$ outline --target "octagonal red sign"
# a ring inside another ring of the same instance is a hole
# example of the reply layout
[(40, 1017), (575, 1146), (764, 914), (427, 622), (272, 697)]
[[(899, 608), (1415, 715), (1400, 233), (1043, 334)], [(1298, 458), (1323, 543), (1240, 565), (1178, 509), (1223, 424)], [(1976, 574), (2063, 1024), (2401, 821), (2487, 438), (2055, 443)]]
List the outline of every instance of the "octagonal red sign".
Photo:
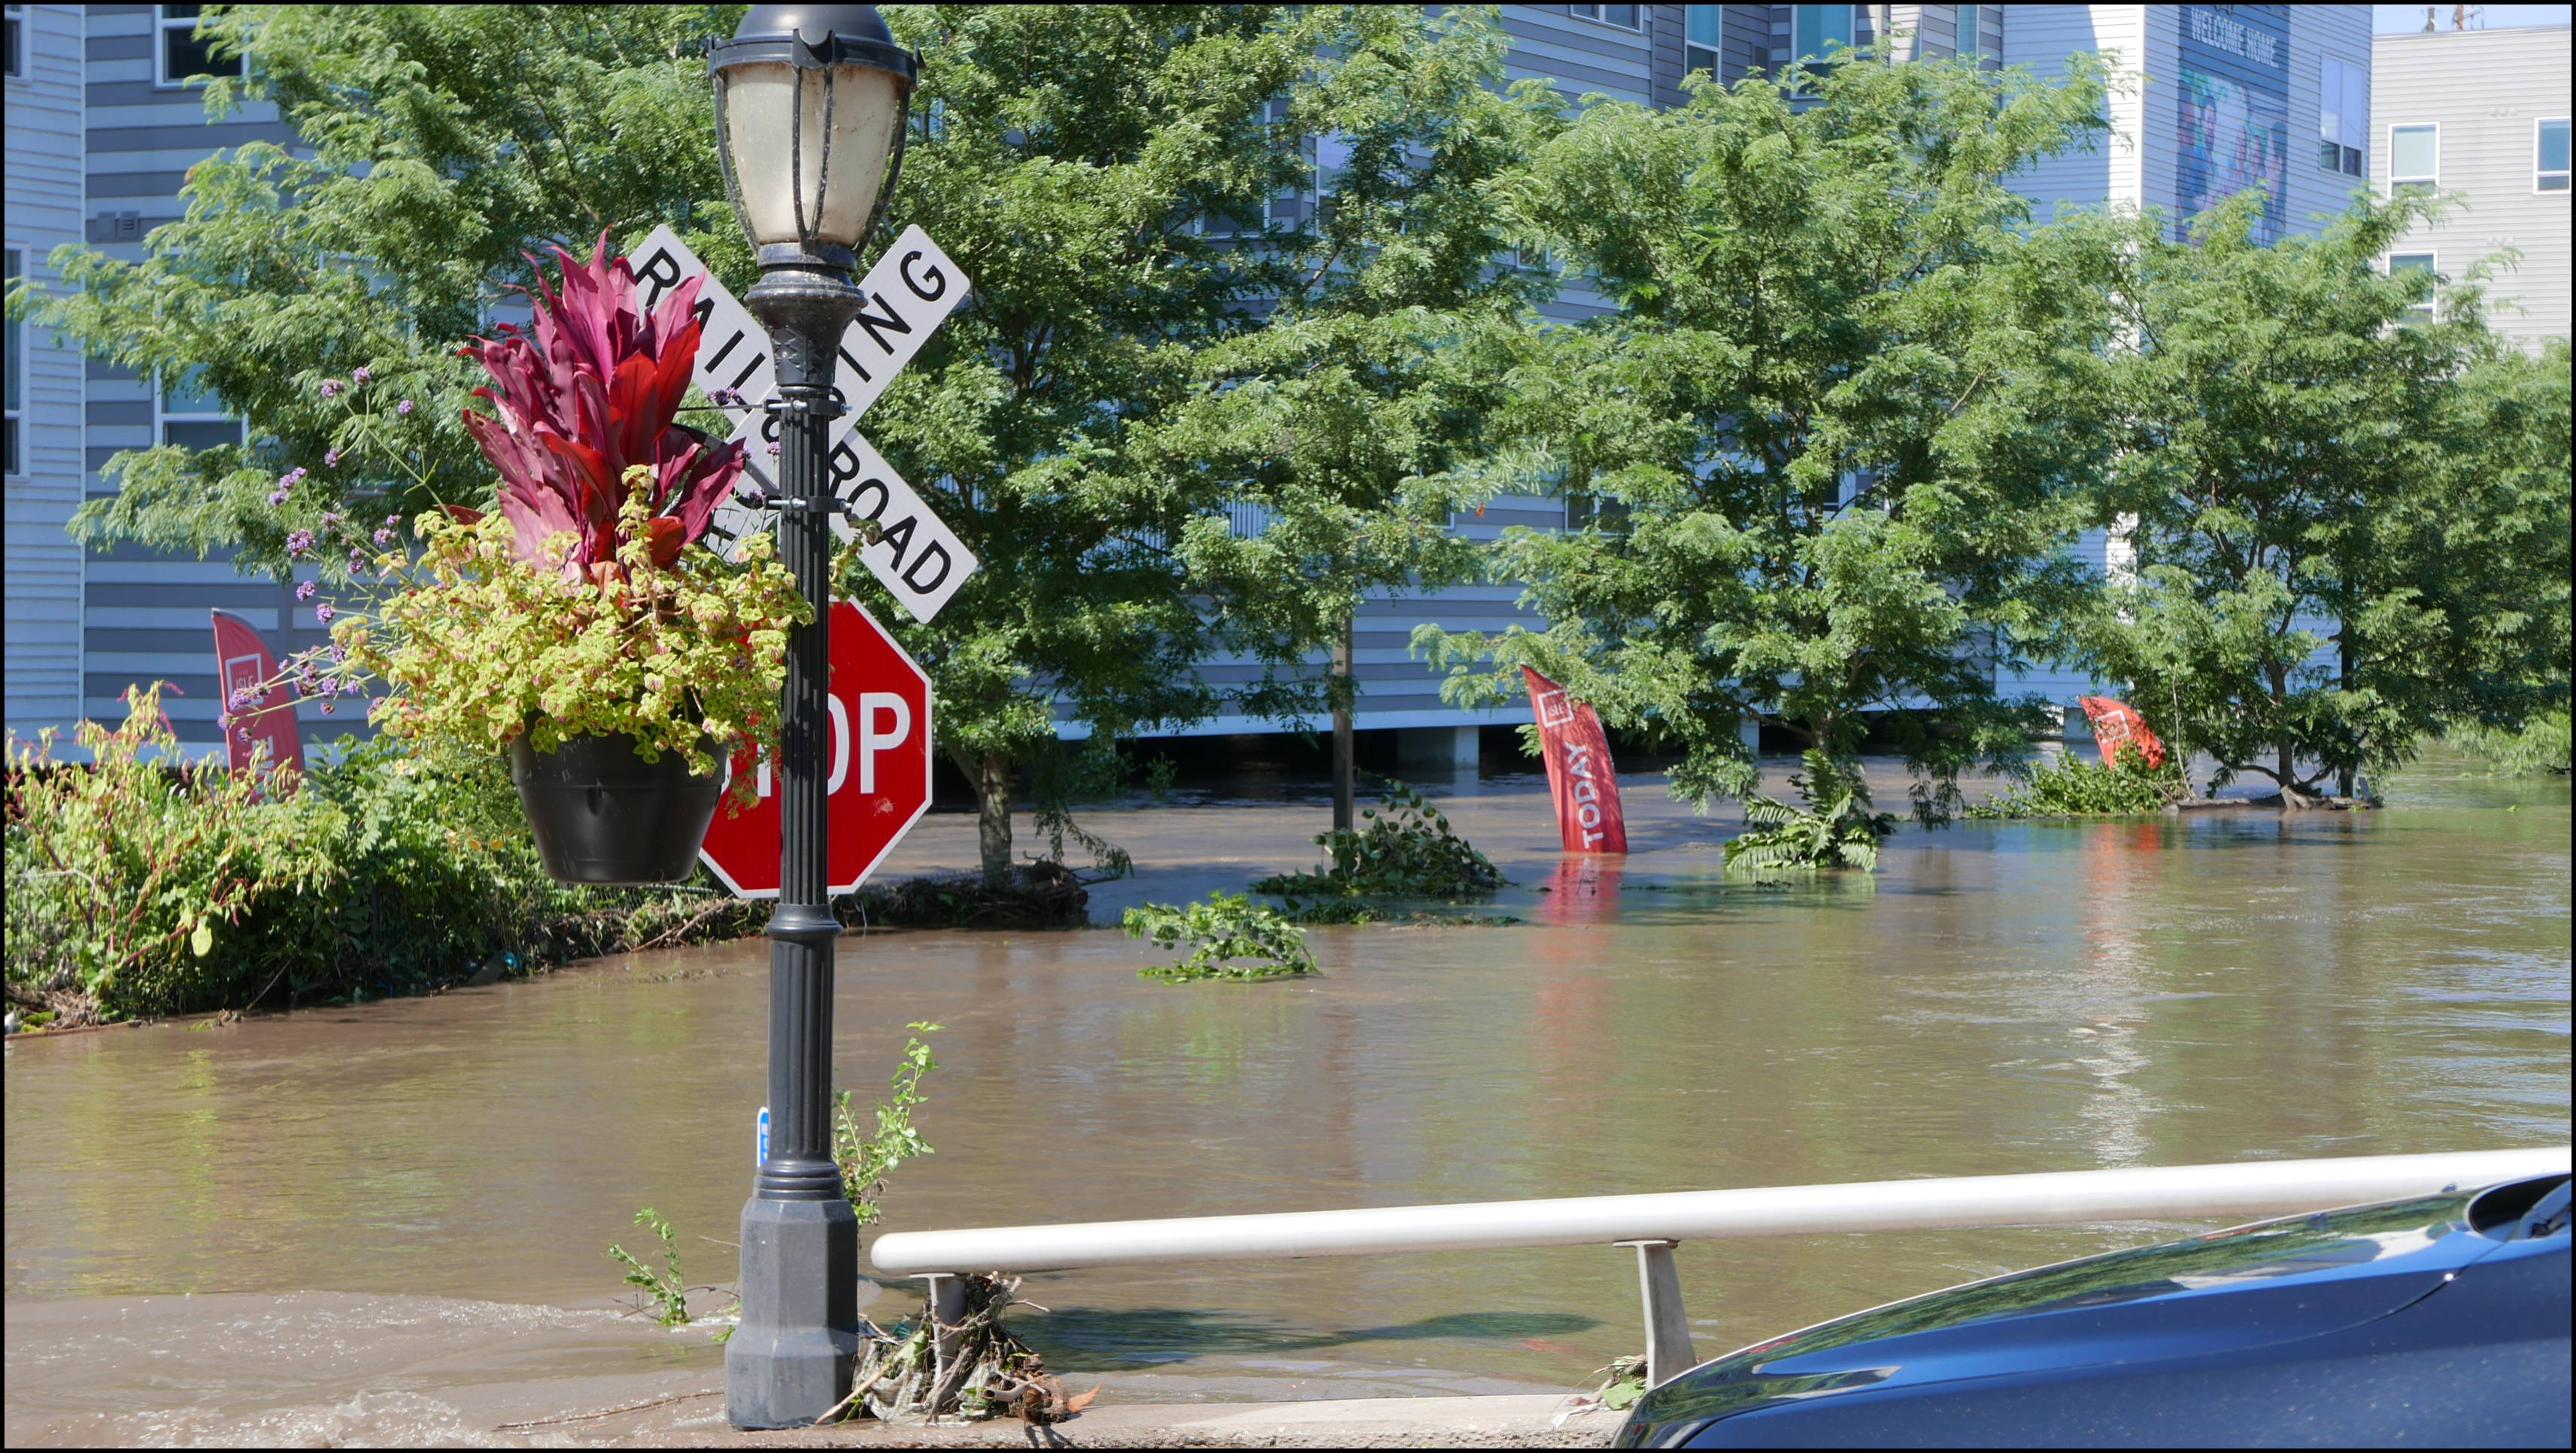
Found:
[[(930, 679), (870, 614), (852, 602), (835, 601), (830, 609), (830, 741), (828, 761), (828, 859), (830, 892), (854, 892), (925, 811), (930, 801), (932, 730)], [(729, 800), (719, 808), (702, 844), (701, 857), (715, 875), (740, 897), (777, 897), (780, 881), (780, 812), (769, 763), (746, 751), (734, 757), (732, 773), (757, 773), (759, 798), (747, 808)]]

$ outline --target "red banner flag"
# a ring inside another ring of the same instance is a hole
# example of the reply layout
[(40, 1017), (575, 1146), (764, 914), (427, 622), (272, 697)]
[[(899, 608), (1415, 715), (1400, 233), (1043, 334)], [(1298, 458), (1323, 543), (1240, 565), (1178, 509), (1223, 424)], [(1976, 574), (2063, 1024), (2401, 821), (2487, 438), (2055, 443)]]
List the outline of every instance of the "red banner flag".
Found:
[(255, 750), (264, 742), (270, 766), (291, 765), (299, 771), (304, 764), (294, 706), (298, 696), (292, 684), (279, 678), (278, 664), (259, 630), (246, 619), (219, 609), (211, 612), (219, 668), (218, 675), (228, 725), (225, 732), (228, 766), (237, 772), (252, 767)]
[(2166, 759), (2165, 748), (2133, 707), (2115, 699), (2086, 696), (2078, 699), (2087, 716), (2105, 766), (2116, 766), (2119, 747), (2133, 743), (2149, 767), (2162, 767)]
[(1522, 667), (1542, 741), (1542, 750), (1564, 847), (1567, 851), (1625, 854), (1628, 850), (1615, 775), (1603, 730), (1591, 705), (1570, 700), (1557, 684), (1528, 667)]

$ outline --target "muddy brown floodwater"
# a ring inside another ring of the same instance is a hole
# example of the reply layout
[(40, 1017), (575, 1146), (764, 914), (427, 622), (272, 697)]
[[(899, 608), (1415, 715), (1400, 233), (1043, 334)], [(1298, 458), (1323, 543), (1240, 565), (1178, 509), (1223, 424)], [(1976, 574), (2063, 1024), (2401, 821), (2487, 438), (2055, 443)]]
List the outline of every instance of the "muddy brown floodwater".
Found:
[[(1518, 927), (1316, 929), (1319, 980), (1173, 987), (1136, 978), (1148, 949), (1118, 933), (885, 932), (843, 941), (837, 1006), (840, 1083), (879, 1086), (911, 1020), (941, 1022), (923, 1127), (938, 1153), (897, 1173), (885, 1230), (2563, 1143), (2569, 1134), (2569, 812), (2566, 786), (2494, 783), (2429, 766), (2395, 787), (2386, 813), (2221, 813), (2093, 825), (1969, 825), (1896, 837), (1880, 874), (1782, 890), (1723, 881), (1716, 847), (1731, 830), (1630, 783), (1632, 856), (1587, 867), (1556, 856), (1542, 792), (1526, 781), (1461, 791), (1444, 805), (1517, 882), (1496, 900)], [(702, 1337), (602, 1321), (619, 1279), (603, 1248), (646, 1241), (628, 1217), (649, 1204), (676, 1222), (690, 1281), (724, 1282), (749, 1174), (762, 1077), (765, 945), (758, 942), (600, 961), (485, 990), (256, 1019), (12, 1041), (5, 1066), (8, 1441), (195, 1437), (214, 1418), (369, 1394), (416, 1398), (532, 1360), (616, 1388), (714, 1386), (720, 1358)], [(1057, 1368), (1134, 1398), (1350, 1396), (1563, 1387), (1641, 1342), (1630, 1254), (1602, 1247), (1090, 1272), (1031, 1278), (1025, 1331)], [(2160, 1237), (2172, 1227), (2124, 1226), (1698, 1242), (1679, 1256), (1704, 1356), (1843, 1311), (2020, 1265)], [(1175, 899), (1311, 859), (1314, 806), (1236, 803), (1098, 815), (1144, 870), (1096, 895), (1100, 918), (1141, 897)], [(933, 817), (907, 850), (916, 869), (971, 855), (971, 824)], [(406, 1327), (372, 1365), (335, 1326)]]

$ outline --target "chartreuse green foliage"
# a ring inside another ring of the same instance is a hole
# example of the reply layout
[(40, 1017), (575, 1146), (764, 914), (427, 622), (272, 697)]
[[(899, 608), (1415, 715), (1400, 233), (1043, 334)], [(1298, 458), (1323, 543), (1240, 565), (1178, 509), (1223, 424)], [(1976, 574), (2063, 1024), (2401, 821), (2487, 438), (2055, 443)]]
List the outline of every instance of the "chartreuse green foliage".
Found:
[(940, 1024), (914, 1021), (890, 1082), (890, 1095), (876, 1105), (874, 1131), (864, 1130), (852, 1114), (853, 1093), (845, 1089), (836, 1093), (833, 1123), (833, 1154), (841, 1175), (845, 1195), (862, 1226), (879, 1218), (886, 1176), (905, 1160), (933, 1153), (933, 1148), (913, 1123), (914, 1112), (925, 1100), (918, 1087), (923, 1076), (937, 1067), (937, 1061), (921, 1035), (938, 1031)]
[(415, 751), (389, 738), (339, 743), (335, 760), (314, 764), (290, 793), (208, 764), (188, 766), (152, 691), (141, 691), (121, 728), (83, 727), (87, 764), (55, 760), (50, 739), (11, 750), (6, 843), (6, 979), (11, 1002), (64, 1022), (422, 992), (461, 981), (492, 960), (532, 967), (610, 951), (736, 936), (757, 930), (760, 910), (705, 888), (585, 889), (554, 884), (539, 865), (505, 769), (498, 757)]
[(1972, 761), (2017, 758), (2039, 720), (2036, 702), (1999, 699), (1995, 675), (2076, 603), (2086, 582), (2060, 550), (2084, 521), (2082, 495), (2100, 456), (2095, 418), (2114, 321), (2103, 304), (2117, 246), (2080, 229), (2028, 230), (2029, 206), (2006, 181), (2037, 158), (2099, 142), (2104, 82), (2081, 58), (2060, 79), (1939, 62), (1846, 65), (1697, 89), (1680, 109), (1596, 102), (1497, 187), (1522, 237), (1614, 302), (1614, 314), (1532, 339), (1488, 432), (1496, 445), (1486, 487), (1560, 490), (1574, 507), (1575, 529), (1507, 531), (1490, 564), (1550, 626), (1491, 635), (1420, 627), (1415, 641), (1449, 669), (1452, 700), (1502, 701), (1520, 693), (1519, 665), (1537, 666), (1615, 726), (1683, 753), (1671, 782), (1686, 800), (1751, 792), (1758, 778), (1744, 733), (1756, 721), (1841, 760), (1856, 752), (1870, 711), (1937, 796)]
[(1489, 892), (1505, 882), (1495, 864), (1453, 831), (1447, 819), (1409, 784), (1390, 781), (1379, 809), (1362, 809), (1363, 828), (1318, 834), (1313, 841), (1326, 849), (1330, 861), (1309, 872), (1268, 876), (1252, 884), (1254, 891), (1288, 897), (1290, 910), (1328, 920), (1334, 916), (1322, 902), (1299, 910), (1297, 898), (1336, 900), (1362, 896), (1450, 899)]
[(10, 741), (7, 840), (7, 962), (12, 998), (70, 1008), (82, 997), (139, 1009), (215, 998), (238, 954), (244, 920), (300, 900), (324, 897), (344, 879), (347, 868), (327, 850), (346, 833), (343, 818), (319, 793), (273, 801), (254, 778), (209, 767), (170, 769), (178, 743), (160, 707), (158, 687), (128, 693), (129, 718), (114, 730), (84, 720), (77, 741), (93, 762), (88, 768), (54, 763), (50, 731), (33, 744)]
[(2177, 757), (2161, 768), (2149, 766), (2134, 746), (2123, 744), (2116, 765), (2106, 766), (2067, 752), (2038, 766), (2025, 782), (1965, 808), (1964, 815), (1973, 819), (2000, 819), (2132, 815), (2159, 812), (2168, 804), (2189, 797), (2190, 787)]
[(686, 1325), (690, 1318), (673, 1225), (648, 1206), (635, 1213), (634, 1224), (652, 1229), (660, 1240), (666, 1271), (656, 1272), (618, 1244), (608, 1247), (608, 1256), (625, 1269), (624, 1281), (641, 1292), (645, 1307), (657, 1322), (667, 1326)]
[(2507, 776), (2566, 775), (2570, 772), (2571, 740), (2571, 715), (2566, 709), (2536, 713), (2518, 733), (2478, 727), (2460, 728), (2447, 737), (2453, 748), (2491, 764), (2497, 772)]
[(2205, 215), (2185, 242), (2143, 224), (2126, 228), (2119, 298), (2140, 345), (2113, 358), (2119, 461), (2104, 513), (2134, 516), (2139, 578), (2103, 592), (2080, 633), (2088, 665), (2131, 686), (2130, 697), (2168, 744), (2218, 760), (2217, 783), (2252, 771), (2294, 796), (2400, 765), (2422, 737), (2454, 724), (2508, 728), (2567, 699), (2569, 582), (2568, 365), (2563, 343), (2541, 358), (2525, 357), (2488, 331), (2475, 277), (2439, 290), (2428, 274), (2384, 271), (2379, 259), (2435, 203), (2415, 195), (2358, 203), (2319, 234), (2255, 246), (2250, 203)]
[[(372, 617), (346, 616), (331, 627), (347, 673), (379, 676), (394, 689), (376, 700), (370, 715), (392, 737), (436, 739), (472, 751), (497, 751), (524, 731), (539, 752), (580, 734), (627, 734), (647, 761), (678, 751), (698, 774), (711, 774), (741, 744), (774, 745), (787, 628), (812, 614), (764, 535), (748, 536), (730, 564), (702, 545), (683, 546), (668, 565), (657, 564), (647, 530), (649, 469), (629, 467), (618, 557), (573, 580), (521, 560), (512, 525), (498, 510), (468, 524), (430, 510), (414, 526), (426, 547), (415, 560), (397, 551), (377, 557), (381, 579), (402, 581)], [(571, 541), (568, 531), (549, 544), (557, 550)]]
[(1140, 971), (1140, 976), (1178, 982), (1206, 979), (1252, 980), (1303, 975), (1318, 972), (1314, 959), (1305, 944), (1305, 930), (1273, 909), (1251, 903), (1248, 895), (1215, 892), (1205, 901), (1181, 906), (1146, 904), (1130, 908), (1123, 915), (1122, 926), (1131, 937), (1148, 938), (1159, 948), (1176, 951), (1185, 943), (1190, 950), (1174, 963), (1150, 965)]
[(1821, 749), (1810, 748), (1803, 756), (1804, 772), (1789, 779), (1806, 804), (1803, 809), (1760, 794), (1747, 794), (1744, 807), (1745, 830), (1725, 846), (1726, 871), (1765, 880), (1796, 872), (1839, 867), (1873, 870), (1877, 865), (1880, 841), (1894, 830), (1893, 815), (1873, 812), (1866, 782), (1856, 768), (1846, 768)]

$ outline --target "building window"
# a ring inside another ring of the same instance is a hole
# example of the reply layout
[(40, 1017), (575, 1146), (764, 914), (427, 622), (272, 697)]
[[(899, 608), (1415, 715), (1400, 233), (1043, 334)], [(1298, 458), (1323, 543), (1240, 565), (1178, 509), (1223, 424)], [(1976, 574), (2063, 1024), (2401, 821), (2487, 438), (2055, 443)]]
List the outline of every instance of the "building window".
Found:
[(5, 76), (17, 80), (25, 75), (24, 47), (24, 4), (5, 5)]
[[(2436, 253), (2392, 254), (2389, 259), (2389, 272), (2392, 277), (2411, 272), (2421, 272), (2438, 281)], [(2418, 321), (2431, 322), (2435, 315), (2434, 300), (2429, 291), (2424, 301), (2409, 307), (2408, 313)]]
[(2420, 185), (2429, 187), (2437, 184), (2439, 168), (2438, 124), (2426, 123), (2390, 127), (2390, 183), (2392, 188)]
[(1831, 59), (1830, 52), (1838, 48), (1850, 48), (1853, 43), (1853, 6), (1841, 5), (1793, 5), (1792, 59), (1798, 61)]
[(1570, 5), (1569, 10), (1572, 15), (1629, 30), (1640, 30), (1643, 7), (1635, 5)]
[(2319, 165), (2326, 171), (2358, 177), (2366, 174), (2369, 74), (2365, 67), (2330, 58), (2322, 58), (2320, 68), (2318, 147)]
[(1956, 9), (1955, 51), (1958, 56), (1982, 59), (1986, 53), (1981, 32), (1983, 5), (1958, 5)]
[(1714, 80), (1723, 81), (1722, 59), (1723, 6), (1714, 4), (1685, 5), (1685, 33), (1684, 72), (1706, 70)]
[[(25, 472), (21, 457), (22, 441), (21, 417), (24, 391), (23, 323), (11, 320), (0, 337), (0, 343), (5, 343), (5, 474), (15, 476)], [(21, 277), (24, 266), (22, 250), (9, 248), (5, 255), (6, 287), (13, 292)]]
[(243, 73), (238, 55), (210, 56), (207, 44), (196, 35), (201, 5), (160, 5), (156, 7), (158, 85), (177, 86), (201, 76), (238, 77)]
[(2546, 192), (2553, 191), (2564, 192), (2570, 190), (2570, 118), (2540, 119), (2536, 124), (2535, 161), (2535, 191)]
[(226, 413), (220, 400), (204, 387), (201, 369), (192, 368), (163, 384), (156, 397), (156, 443), (199, 450), (243, 443), (242, 421)]

